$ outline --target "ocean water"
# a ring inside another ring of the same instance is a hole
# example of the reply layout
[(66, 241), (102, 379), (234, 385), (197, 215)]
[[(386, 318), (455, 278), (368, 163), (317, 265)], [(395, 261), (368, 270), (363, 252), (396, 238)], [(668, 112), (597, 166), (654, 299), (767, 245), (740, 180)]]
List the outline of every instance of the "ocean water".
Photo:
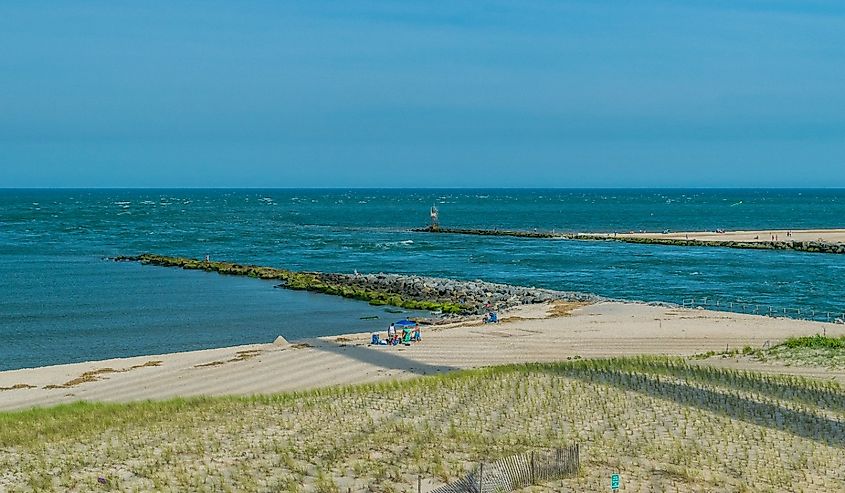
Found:
[(443, 235), (408, 232), (409, 228), (427, 225), (429, 206), (437, 204), (443, 226), (594, 232), (598, 231), (826, 228), (845, 226), (845, 191), (835, 190), (95, 190), (0, 190), (0, 370), (123, 356), (160, 353), (270, 341), (280, 334), (290, 339), (376, 329), (401, 316), (360, 302), (273, 288), (272, 282), (105, 261), (103, 257), (146, 252), (218, 259), (306, 270), (412, 273), (589, 292), (613, 298), (673, 302), (697, 298), (780, 307), (816, 314), (845, 312), (845, 256), (792, 252), (694, 248), (616, 243)]

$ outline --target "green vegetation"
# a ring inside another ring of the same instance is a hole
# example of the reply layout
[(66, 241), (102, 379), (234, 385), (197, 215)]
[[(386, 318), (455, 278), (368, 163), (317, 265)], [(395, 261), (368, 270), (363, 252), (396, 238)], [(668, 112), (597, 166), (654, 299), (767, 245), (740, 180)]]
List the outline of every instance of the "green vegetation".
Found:
[(845, 336), (841, 337), (828, 337), (817, 334), (813, 336), (795, 337), (788, 339), (780, 345), (791, 349), (798, 348), (825, 349), (845, 349)]
[(829, 337), (821, 335), (792, 337), (782, 343), (766, 349), (758, 349), (747, 346), (741, 350), (733, 350), (722, 352), (716, 352), (712, 351), (696, 355), (694, 359), (705, 359), (718, 356), (724, 358), (745, 356), (761, 362), (776, 362), (791, 366), (821, 367), (831, 369), (845, 369), (845, 337)]
[(479, 459), (492, 460), (534, 448), (582, 443), (582, 475), (548, 486), (551, 491), (603, 491), (609, 472), (620, 472), (625, 479), (625, 491), (843, 491), (845, 484), (840, 455), (845, 442), (845, 391), (834, 383), (690, 365), (681, 359), (644, 357), (495, 367), (406, 380), (265, 396), (180, 399), (126, 404), (76, 404), (0, 415), (0, 491), (94, 490), (261, 491), (415, 491), (417, 477), (438, 483), (454, 479)]
[(173, 257), (150, 254), (144, 254), (137, 256), (115, 258), (119, 261), (136, 261), (146, 264), (167, 267), (177, 267), (190, 270), (201, 270), (222, 274), (244, 276), (268, 280), (280, 280), (287, 289), (309, 291), (366, 301), (373, 305), (391, 305), (407, 309), (437, 311), (448, 314), (460, 314), (468, 312), (468, 308), (457, 303), (445, 300), (419, 300), (409, 299), (398, 293), (374, 291), (347, 285), (337, 280), (337, 276), (315, 272), (300, 272), (261, 266), (247, 265), (218, 261), (207, 261), (178, 257)]
[(828, 337), (820, 335), (797, 337), (788, 339), (784, 342), (768, 350), (755, 352), (754, 357), (761, 361), (774, 360), (792, 366), (814, 366), (835, 369), (845, 369), (845, 337)]

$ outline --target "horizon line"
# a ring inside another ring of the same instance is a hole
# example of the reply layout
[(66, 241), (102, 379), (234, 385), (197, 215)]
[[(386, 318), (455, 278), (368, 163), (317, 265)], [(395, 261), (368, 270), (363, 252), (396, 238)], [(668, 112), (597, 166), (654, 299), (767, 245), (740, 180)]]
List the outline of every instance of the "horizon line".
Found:
[(795, 191), (808, 190), (845, 190), (845, 186), (811, 187), (770, 186), (762, 187), (736, 186), (706, 187), (684, 186), (646, 186), (570, 187), (432, 187), (406, 187), (402, 186), (394, 187), (314, 187), (310, 186), (290, 187), (228, 187), (176, 186), (134, 187), (105, 187), (93, 186), (91, 187), (0, 187), (0, 191), (28, 190), (32, 191), (69, 190), (167, 190), (422, 190), (533, 190), (791, 190)]

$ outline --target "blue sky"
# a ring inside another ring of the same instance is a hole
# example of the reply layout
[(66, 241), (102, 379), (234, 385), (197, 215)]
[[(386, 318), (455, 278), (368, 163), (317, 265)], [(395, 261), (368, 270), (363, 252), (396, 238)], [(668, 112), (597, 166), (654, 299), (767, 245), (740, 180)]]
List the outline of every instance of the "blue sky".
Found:
[(0, 187), (514, 187), (616, 187), (845, 186), (845, 3), (838, 1), (502, 1), (453, 1), (222, 2), (10, 1), (0, 3)]

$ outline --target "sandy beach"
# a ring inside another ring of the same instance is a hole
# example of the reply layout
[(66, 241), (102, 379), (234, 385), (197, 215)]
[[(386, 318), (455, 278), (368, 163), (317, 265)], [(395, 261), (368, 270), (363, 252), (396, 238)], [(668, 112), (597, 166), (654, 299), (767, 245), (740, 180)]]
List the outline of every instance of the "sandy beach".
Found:
[(596, 234), (590, 233), (590, 235), (620, 238), (646, 238), (692, 240), (707, 242), (726, 241), (749, 242), (768, 242), (775, 241), (786, 242), (790, 241), (803, 242), (845, 243), (845, 229), (810, 229), (808, 230), (769, 230), (727, 231), (720, 233), (709, 231), (660, 233), (650, 232), (637, 233), (633, 232), (625, 233), (606, 233)]
[[(466, 323), (442, 327), (424, 327), (422, 342), (408, 347), (368, 346), (370, 333), (353, 334), (300, 341), (262, 344), (150, 356), (145, 356), (0, 372), (0, 411), (79, 401), (128, 401), (202, 395), (243, 395), (307, 389), (318, 387), (369, 382), (506, 363), (558, 361), (578, 357), (588, 358), (647, 354), (688, 355), (776, 343), (790, 336), (820, 334), (845, 335), (844, 325), (631, 303), (606, 302), (574, 308), (568, 315), (554, 316), (551, 305), (524, 306), (504, 315), (505, 322), (494, 325)], [(845, 372), (753, 365), (757, 370), (790, 372), (845, 381)]]

